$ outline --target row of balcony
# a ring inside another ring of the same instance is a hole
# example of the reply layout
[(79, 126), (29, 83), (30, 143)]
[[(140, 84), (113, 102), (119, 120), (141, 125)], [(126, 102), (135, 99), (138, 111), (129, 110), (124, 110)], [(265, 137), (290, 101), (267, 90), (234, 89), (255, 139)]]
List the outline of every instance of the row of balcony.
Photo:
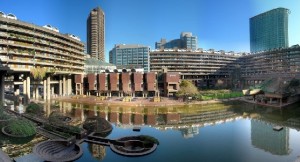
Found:
[[(63, 44), (66, 46), (74, 47), (72, 48), (79, 50), (77, 51), (82, 51), (84, 45), (78, 42), (74, 42), (73, 40), (73, 44), (68, 42), (69, 40), (70, 42), (72, 38), (68, 38), (62, 37), (67, 40), (63, 40), (59, 38), (48, 35), (47, 35), (44, 33), (37, 32), (35, 29), (31, 30), (26, 30), (26, 29), (14, 26), (2, 25), (0, 25), (0, 29), (4, 29), (8, 32), (9, 31), (15, 33), (21, 33), (23, 36), (28, 35), (32, 37), (38, 37), (42, 39), (49, 39), (47, 40), (55, 42), (59, 44)], [(26, 39), (29, 41), (30, 41), (30, 39)], [(8, 36), (10, 35), (5, 35)]]
[(50, 62), (42, 62), (42, 60), (38, 61), (27, 60), (21, 59), (12, 59), (1, 57), (1, 62), (3, 62), (7, 64), (20, 64), (37, 65), (41, 65), (53, 67), (61, 67), (69, 69), (73, 69), (82, 70), (83, 72), (84, 68), (85, 67), (73, 66), (68, 64), (62, 65), (64, 64), (58, 64)]
[[(35, 51), (39, 51), (43, 52), (52, 53), (56, 55), (59, 54), (67, 57), (76, 58), (80, 60), (84, 61), (84, 56), (83, 52), (81, 57), (75, 55), (67, 54), (54, 50), (52, 52), (52, 50), (36, 47), (33, 46), (28, 44), (23, 44), (18, 42), (10, 41), (6, 41), (2, 40), (1, 42), (0, 40), (0, 45), (7, 45), (11, 47), (12, 46), (16, 48), (21, 47), (21, 48), (30, 49)], [(80, 62), (79, 60), (78, 62)]]
[(158, 54), (150, 54), (150, 58), (178, 58), (183, 59), (187, 58), (194, 59), (210, 59), (225, 60), (229, 60), (233, 61), (237, 59), (236, 57), (218, 57), (214, 56), (206, 55), (200, 53), (196, 55), (180, 54), (181, 55), (174, 54), (174, 55)]
[[(34, 44), (36, 46), (42, 45), (47, 46), (44, 48), (48, 48), (51, 47), (51, 48), (55, 47), (59, 50), (67, 52), (67, 51), (78, 52), (78, 51), (71, 49), (73, 48), (68, 48), (68, 46), (59, 46), (59, 44), (48, 41), (35, 38), (23, 36), (22, 35), (18, 36), (14, 36), (16, 35), (12, 33), (10, 33), (8, 37), (7, 35), (7, 39), (14, 40), (20, 43), (21, 44), (32, 45)], [(22, 42), (19, 41), (22, 40)], [(26, 42), (31, 42), (29, 43)]]
[(9, 52), (6, 49), (2, 50), (0, 48), (0, 53), (6, 53), (4, 54), (10, 55), (23, 56), (21, 57), (26, 56), (32, 58), (39, 58), (46, 59), (44, 58), (51, 60), (55, 60), (64, 62), (69, 63), (71, 62), (72, 63), (78, 64), (80, 66), (84, 66), (84, 62), (83, 61), (79, 61), (69, 60), (69, 58), (59, 57), (52, 57), (57, 55), (42, 54), (38, 52), (33, 51), (35, 50), (29, 52), (25, 50), (18, 49), (14, 49)]

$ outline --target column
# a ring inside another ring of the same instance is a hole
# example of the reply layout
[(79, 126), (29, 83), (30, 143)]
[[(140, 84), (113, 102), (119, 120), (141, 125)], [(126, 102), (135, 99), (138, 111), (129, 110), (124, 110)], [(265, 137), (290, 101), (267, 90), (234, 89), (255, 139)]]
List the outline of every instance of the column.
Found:
[(2, 72), (0, 72), (0, 100), (3, 101), (4, 101), (4, 73)]
[(46, 82), (47, 84), (46, 78), (43, 82), (43, 99), (46, 100), (47, 98), (47, 86)]
[(67, 88), (66, 83), (66, 78), (67, 77), (63, 76), (63, 96), (66, 96), (67, 92), (66, 91)]
[(59, 82), (59, 96), (62, 96), (62, 79), (60, 77)]
[(72, 82), (70, 76), (67, 80), (67, 95), (70, 95), (72, 92), (72, 84), (71, 86)]
[(26, 81), (26, 92), (28, 101), (30, 101), (30, 76), (27, 76)]
[(26, 95), (26, 91), (27, 93), (26, 88), (27, 88), (26, 85), (26, 79), (24, 77), (23, 84), (23, 93), (25, 97)]
[(38, 85), (36, 85), (35, 90), (35, 94), (37, 101), (39, 98), (39, 92)]
[(33, 90), (32, 88), (33, 94), (33, 99), (36, 99), (36, 91), (35, 93), (36, 87), (35, 89), (36, 85), (33, 85)]
[(53, 97), (54, 93), (54, 84), (51, 88), (51, 94)]
[(48, 76), (47, 79), (46, 83), (47, 87), (47, 100), (50, 100), (51, 96), (50, 91), (50, 76)]

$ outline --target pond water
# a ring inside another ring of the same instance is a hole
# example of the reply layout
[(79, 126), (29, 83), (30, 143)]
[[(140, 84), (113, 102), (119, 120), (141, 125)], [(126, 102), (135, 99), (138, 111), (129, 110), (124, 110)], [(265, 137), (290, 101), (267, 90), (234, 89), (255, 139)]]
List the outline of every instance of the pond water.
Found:
[[(117, 139), (125, 136), (134, 135), (149, 135), (158, 139), (160, 143), (156, 151), (148, 155), (140, 157), (127, 157), (116, 154), (108, 147), (95, 144), (82, 143), (81, 147), (85, 150), (83, 155), (77, 162), (97, 161), (110, 162), (115, 161), (142, 162), (165, 161), (179, 162), (196, 161), (211, 161), (234, 162), (273, 161), (271, 162), (296, 161), (300, 156), (300, 104), (298, 103), (282, 109), (265, 107), (239, 102), (205, 105), (201, 106), (199, 105), (175, 107), (153, 107), (149, 108), (135, 107), (117, 107), (86, 105), (63, 102), (53, 104), (56, 106), (45, 106), (46, 113), (50, 114), (53, 110), (62, 112), (71, 117), (73, 122), (82, 123), (87, 117), (100, 116), (105, 118), (113, 124), (113, 130), (106, 138)], [(273, 127), (281, 124), (284, 128), (280, 131), (274, 131)], [(142, 127), (139, 132), (132, 130), (137, 126)]]

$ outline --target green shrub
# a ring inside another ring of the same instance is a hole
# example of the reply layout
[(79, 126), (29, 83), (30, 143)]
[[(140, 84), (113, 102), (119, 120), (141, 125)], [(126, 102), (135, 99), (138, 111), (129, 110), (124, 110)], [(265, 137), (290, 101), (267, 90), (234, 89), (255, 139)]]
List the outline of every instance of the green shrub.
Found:
[(66, 124), (64, 121), (64, 119), (67, 117), (57, 112), (52, 112), (49, 116), (48, 121), (49, 119), (49, 123), (55, 127), (59, 128), (62, 131), (66, 133), (80, 133), (81, 131), (81, 130), (78, 126), (74, 126)]
[(26, 111), (26, 113), (30, 113), (37, 114), (41, 113), (43, 111), (41, 106), (36, 103), (32, 102), (27, 106)]
[(20, 119), (16, 119), (9, 122), (7, 128), (8, 133), (13, 134), (11, 135), (22, 136), (31, 136), (35, 134), (36, 134), (36, 130), (35, 125), (31, 122), (26, 120)]

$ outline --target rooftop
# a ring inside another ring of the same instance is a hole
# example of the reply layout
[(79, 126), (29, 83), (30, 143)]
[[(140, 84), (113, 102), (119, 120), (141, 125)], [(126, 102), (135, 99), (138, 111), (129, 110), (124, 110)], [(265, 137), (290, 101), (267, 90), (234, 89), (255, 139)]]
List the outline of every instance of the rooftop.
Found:
[(117, 44), (116, 43), (115, 48), (141, 48), (145, 47), (148, 48), (148, 46), (136, 44)]

